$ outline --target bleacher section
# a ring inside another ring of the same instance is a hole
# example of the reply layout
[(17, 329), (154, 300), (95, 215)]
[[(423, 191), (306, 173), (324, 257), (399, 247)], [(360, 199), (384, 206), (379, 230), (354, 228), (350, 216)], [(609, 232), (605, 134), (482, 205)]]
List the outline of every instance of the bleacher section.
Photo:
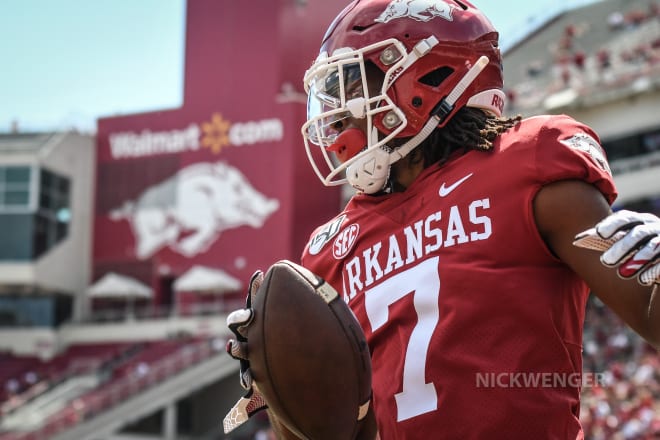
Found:
[(32, 380), (35, 379), (35, 384), (37, 379), (29, 373), (39, 369), (41, 362), (36, 356), (24, 356), (18, 357), (14, 356), (9, 353), (0, 353), (0, 384), (2, 387), (0, 390), (0, 403), (3, 403), (11, 399), (15, 396), (25, 391), (33, 385)]
[(86, 392), (96, 387), (99, 383), (100, 379), (97, 374), (87, 374), (89, 375), (74, 376), (63, 381), (23, 404), (10, 413), (4, 415), (0, 424), (0, 432), (12, 431), (17, 432), (31, 432), (41, 427), (45, 421), (64, 409), (68, 402), (80, 397)]
[(39, 393), (26, 397), (19, 401), (8, 396), (3, 402), (3, 412), (0, 424), (0, 440), (47, 440), (57, 433), (100, 415), (139, 393), (164, 382), (181, 372), (198, 364), (225, 350), (211, 339), (183, 337), (174, 339), (125, 343), (82, 344), (69, 347), (50, 361), (43, 362), (37, 359), (3, 355), (3, 378), (11, 379), (24, 375), (26, 366), (41, 377)]
[[(650, 0), (609, 0), (561, 14), (505, 54), (506, 90), (509, 97), (508, 112), (543, 113), (577, 99), (611, 99), (621, 93), (631, 93), (630, 87), (642, 89), (660, 73), (660, 17), (657, 5)], [(613, 23), (613, 16), (620, 16), (620, 21)], [(534, 59), (530, 59), (530, 54), (537, 54)], [(597, 102), (583, 103), (595, 106)]]

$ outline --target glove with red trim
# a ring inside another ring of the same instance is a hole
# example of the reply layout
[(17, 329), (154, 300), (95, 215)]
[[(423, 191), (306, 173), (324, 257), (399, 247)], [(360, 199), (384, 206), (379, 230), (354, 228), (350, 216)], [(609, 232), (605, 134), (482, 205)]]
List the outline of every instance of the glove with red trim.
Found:
[(660, 284), (660, 218), (650, 213), (641, 213), (625, 210), (621, 210), (605, 218), (593, 228), (576, 235), (574, 245), (604, 252), (599, 259), (605, 266), (616, 267), (619, 275), (623, 278), (637, 278), (642, 285)]

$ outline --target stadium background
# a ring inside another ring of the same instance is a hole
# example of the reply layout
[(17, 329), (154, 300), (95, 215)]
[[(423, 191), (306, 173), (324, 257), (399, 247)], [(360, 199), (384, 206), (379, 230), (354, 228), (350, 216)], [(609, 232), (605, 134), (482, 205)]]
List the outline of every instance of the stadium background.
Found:
[[(323, 188), (308, 166), (299, 132), (306, 110), (299, 79), (314, 56), (324, 28), (345, 2), (271, 2), (254, 11), (249, 3), (190, 0), (187, 5), (184, 99), (181, 108), (99, 119), (96, 136), (72, 133), (0, 133), (0, 439), (248, 439), (266, 436), (266, 419), (258, 417), (226, 438), (221, 434), (221, 419), (240, 394), (236, 366), (225, 353), (225, 313), (242, 303), (245, 285), (253, 271), (283, 258), (296, 260), (312, 228), (337, 212), (350, 191)], [(592, 126), (600, 134), (621, 194), (615, 206), (660, 213), (660, 8), (651, 0), (607, 0), (573, 10), (551, 13), (530, 33), (505, 47), (504, 59), (508, 114), (567, 113)], [(657, 354), (596, 300), (591, 299), (585, 324), (584, 372), (603, 374), (605, 384), (583, 389), (582, 417), (587, 439), (644, 439), (660, 437), (660, 364)], [(254, 22), (249, 28), (240, 22), (248, 12)]]

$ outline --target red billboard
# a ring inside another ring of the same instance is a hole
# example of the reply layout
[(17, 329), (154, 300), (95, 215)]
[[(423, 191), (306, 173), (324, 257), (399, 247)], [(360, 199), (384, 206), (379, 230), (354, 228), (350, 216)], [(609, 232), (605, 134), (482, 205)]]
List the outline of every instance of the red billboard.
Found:
[(186, 15), (186, 44), (183, 103), (181, 108), (117, 117), (102, 118), (98, 121), (96, 194), (94, 220), (93, 280), (111, 271), (134, 277), (154, 287), (156, 304), (172, 304), (172, 283), (194, 265), (219, 269), (245, 285), (256, 268), (264, 269), (279, 259), (297, 260), (312, 229), (336, 214), (340, 206), (340, 189), (323, 187), (308, 164), (300, 133), (306, 110), (302, 84), (302, 74), (316, 56), (323, 33), (345, 2), (309, 1), (238, 2), (227, 0), (188, 0)]

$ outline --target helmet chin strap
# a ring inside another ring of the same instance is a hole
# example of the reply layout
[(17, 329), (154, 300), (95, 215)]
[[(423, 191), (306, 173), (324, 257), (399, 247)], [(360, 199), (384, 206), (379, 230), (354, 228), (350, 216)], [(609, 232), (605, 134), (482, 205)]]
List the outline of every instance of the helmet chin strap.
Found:
[(454, 109), (455, 104), (469, 86), (483, 70), (489, 62), (488, 56), (481, 56), (446, 97), (441, 100), (431, 113), (431, 117), (420, 131), (400, 147), (391, 151), (387, 151), (382, 147), (376, 148), (346, 168), (346, 179), (353, 187), (367, 194), (373, 194), (383, 190), (389, 178), (391, 165), (406, 156), (429, 136), (447, 117)]

